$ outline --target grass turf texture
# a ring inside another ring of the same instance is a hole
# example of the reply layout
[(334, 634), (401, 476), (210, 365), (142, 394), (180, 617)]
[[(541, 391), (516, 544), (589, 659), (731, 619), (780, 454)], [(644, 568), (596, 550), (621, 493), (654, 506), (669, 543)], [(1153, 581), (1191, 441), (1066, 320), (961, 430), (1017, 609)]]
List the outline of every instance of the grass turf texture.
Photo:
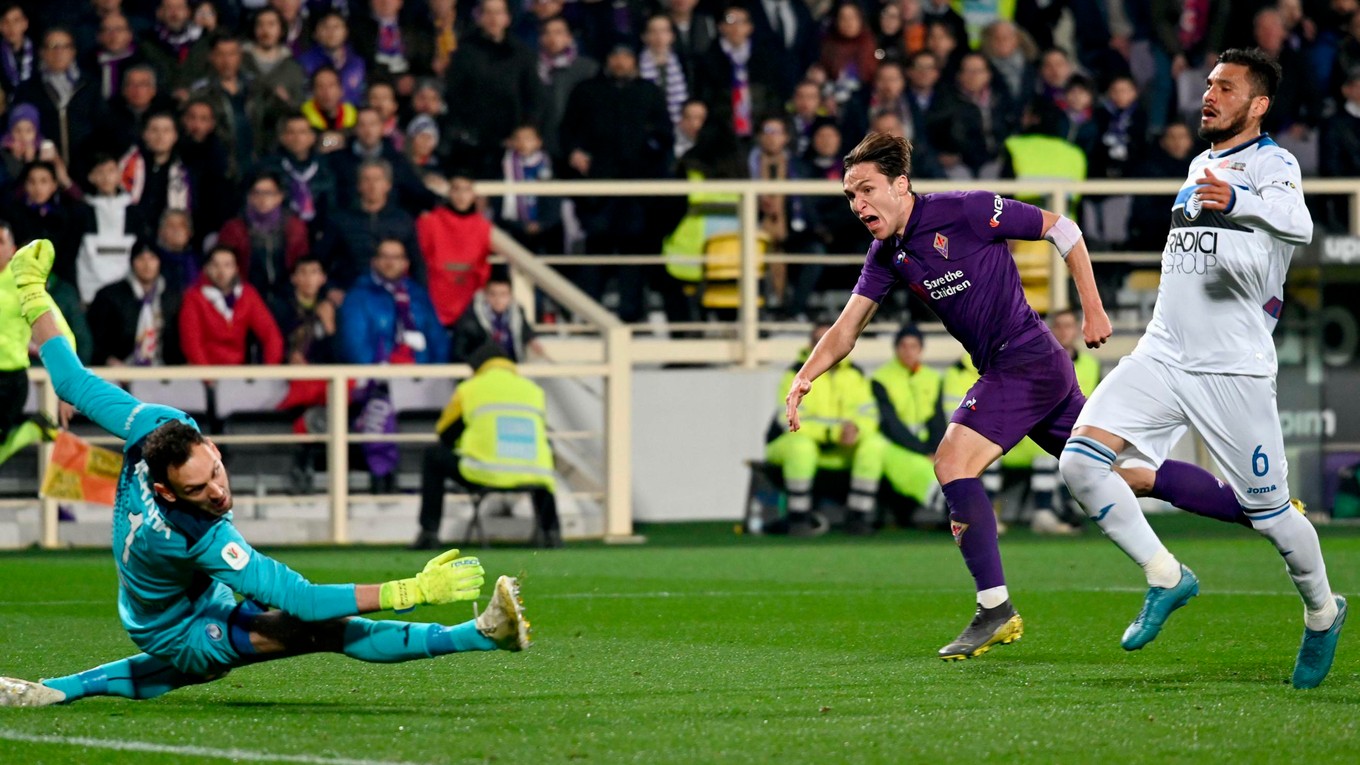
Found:
[[(1157, 522), (1169, 545), (1202, 578), (1202, 595), (1173, 617), (1157, 642), (1131, 655), (1118, 648), (1119, 635), (1141, 605), (1141, 573), (1095, 531), (1078, 540), (1046, 540), (1015, 532), (1002, 541), (1014, 599), (1026, 621), (1026, 638), (973, 661), (946, 664), (933, 657), (972, 617), (970, 582), (949, 536), (892, 532), (871, 540), (737, 539), (727, 527), (652, 527), (649, 546), (610, 549), (588, 544), (549, 553), (499, 548), (482, 554), (489, 576), (521, 572), (538, 642), (528, 654), (473, 654), (398, 665), (368, 665), (336, 656), (312, 656), (241, 669), (214, 683), (180, 690), (151, 702), (91, 698), (71, 706), (0, 713), (0, 761), (9, 763), (208, 762), (234, 748), (240, 761), (461, 763), (618, 762), (959, 762), (997, 759), (1039, 762), (1353, 762), (1360, 745), (1360, 624), (1350, 625), (1331, 675), (1320, 689), (1300, 693), (1287, 685), (1301, 630), (1301, 606), (1272, 547), (1249, 531), (1180, 518)], [(114, 573), (106, 552), (0, 554), (0, 673), (33, 679), (84, 669), (134, 651), (116, 620)], [(387, 549), (277, 551), (277, 556), (318, 582), (378, 581), (415, 571), (428, 555)], [(1335, 590), (1355, 594), (1360, 588), (1360, 531), (1333, 527), (1321, 530)], [(186, 748), (125, 752), (70, 744), (78, 738)], [(464, 607), (419, 608), (416, 618), (453, 623), (471, 615)]]

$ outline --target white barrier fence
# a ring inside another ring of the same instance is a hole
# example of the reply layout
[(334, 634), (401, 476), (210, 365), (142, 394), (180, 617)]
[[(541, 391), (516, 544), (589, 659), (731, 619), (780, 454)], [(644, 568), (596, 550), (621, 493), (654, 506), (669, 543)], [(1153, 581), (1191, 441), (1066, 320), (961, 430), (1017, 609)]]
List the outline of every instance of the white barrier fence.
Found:
[[(518, 302), (532, 315), (536, 287), (572, 313), (579, 325), (562, 329), (563, 339), (548, 342), (552, 364), (525, 364), (520, 369), (527, 377), (550, 378), (595, 377), (605, 381), (601, 435), (604, 446), (604, 539), (613, 542), (635, 542), (632, 507), (632, 375), (635, 365), (686, 363), (733, 365), (748, 369), (770, 363), (785, 364), (802, 344), (802, 338), (762, 337), (762, 331), (780, 326), (758, 320), (758, 197), (763, 194), (840, 196), (841, 186), (830, 181), (575, 181), (553, 181), (529, 184), (481, 183), (479, 194), (531, 193), (540, 196), (685, 196), (696, 191), (737, 194), (742, 247), (739, 287), (741, 299), (734, 331), (728, 337), (677, 339), (634, 337), (641, 327), (626, 325), (544, 262), (663, 263), (659, 256), (636, 258), (536, 257), (500, 230), (493, 231), (493, 249), (511, 265)], [(348, 447), (366, 440), (411, 440), (352, 434), (346, 406), (350, 380), (412, 377), (457, 379), (471, 374), (465, 365), (423, 366), (336, 366), (103, 368), (96, 371), (108, 380), (320, 379), (328, 382), (329, 395), (326, 436), (236, 436), (238, 443), (296, 443), (325, 440), (328, 459), (330, 543), (349, 544)], [(1103, 180), (1080, 182), (995, 181), (967, 183), (915, 182), (916, 191), (984, 189), (1007, 195), (1042, 195), (1053, 212), (1066, 213), (1070, 195), (1162, 195), (1173, 198), (1179, 183), (1166, 180)], [(1309, 179), (1304, 186), (1309, 194), (1347, 195), (1352, 229), (1360, 234), (1360, 181)], [(1050, 306), (1055, 309), (1069, 305), (1065, 267), (1055, 250), (1050, 257)], [(61, 545), (56, 501), (42, 501), (40, 544), (47, 548)], [(957, 343), (932, 341), (927, 347), (927, 360), (937, 362), (958, 358)], [(42, 410), (55, 413), (57, 400), (43, 370), (35, 369), (29, 375), (42, 386)], [(1135, 338), (1124, 335), (1102, 349), (1100, 356), (1113, 360), (1130, 349)], [(1096, 261), (1147, 261), (1156, 254), (1096, 253)], [(763, 255), (765, 262), (806, 262), (806, 256)], [(870, 329), (889, 333), (896, 327), (885, 323)], [(46, 464), (50, 447), (42, 446), (40, 465)], [(877, 361), (887, 350), (870, 350)]]

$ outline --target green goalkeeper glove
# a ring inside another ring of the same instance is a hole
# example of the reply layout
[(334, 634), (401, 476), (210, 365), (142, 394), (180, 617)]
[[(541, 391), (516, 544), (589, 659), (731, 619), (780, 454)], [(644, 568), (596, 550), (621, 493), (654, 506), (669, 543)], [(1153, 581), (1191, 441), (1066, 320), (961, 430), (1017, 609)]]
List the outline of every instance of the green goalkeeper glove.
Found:
[(453, 549), (429, 561), (421, 572), (412, 578), (390, 581), (380, 586), (380, 605), (384, 610), (407, 611), (421, 604), (437, 605), (477, 599), (484, 580), (484, 569), (476, 557), (458, 557), (459, 550)]
[(46, 290), (46, 282), (54, 261), (55, 254), (51, 241), (44, 239), (37, 239), (16, 251), (8, 267), (13, 274), (19, 297), (21, 314), (32, 325), (44, 312), (57, 310), (55, 304)]

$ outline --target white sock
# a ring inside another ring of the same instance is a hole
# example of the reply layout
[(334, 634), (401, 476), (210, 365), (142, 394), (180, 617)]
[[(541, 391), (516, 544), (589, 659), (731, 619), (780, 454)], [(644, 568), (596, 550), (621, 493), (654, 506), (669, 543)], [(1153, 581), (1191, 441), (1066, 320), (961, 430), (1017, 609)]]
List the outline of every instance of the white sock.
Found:
[(1169, 588), (1179, 584), (1182, 575), (1180, 563), (1170, 552), (1163, 547), (1153, 558), (1143, 565), (1149, 586)]
[(1284, 559), (1289, 574), (1304, 601), (1306, 626), (1313, 630), (1326, 630), (1334, 623), (1338, 609), (1329, 584), (1316, 530), (1304, 516), (1286, 505), (1282, 512), (1272, 517), (1252, 521), (1254, 528), (1273, 543)]
[(1091, 439), (1073, 436), (1068, 442), (1060, 458), (1060, 472), (1070, 491), (1105, 534), (1136, 563), (1144, 569), (1150, 587), (1174, 587), (1180, 581), (1180, 564), (1162, 544), (1146, 520), (1132, 490), (1112, 469), (1115, 455), (1106, 447)]
[(978, 604), (985, 608), (991, 609), (996, 607), (1008, 600), (1008, 588), (1004, 585), (977, 592), (977, 600)]

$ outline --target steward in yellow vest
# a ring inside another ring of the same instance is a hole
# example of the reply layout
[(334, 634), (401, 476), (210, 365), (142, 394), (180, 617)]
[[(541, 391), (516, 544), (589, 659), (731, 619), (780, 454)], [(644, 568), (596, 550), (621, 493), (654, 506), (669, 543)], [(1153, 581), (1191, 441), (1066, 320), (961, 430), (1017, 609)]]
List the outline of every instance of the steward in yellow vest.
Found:
[(899, 526), (907, 526), (916, 506), (924, 504), (934, 477), (933, 454), (943, 434), (947, 421), (941, 408), (942, 376), (935, 370), (920, 363), (924, 336), (914, 324), (906, 324), (897, 333), (894, 344), (894, 358), (876, 370), (871, 379), (871, 387), (878, 406), (880, 437), (884, 439), (884, 476), (898, 493), (912, 500), (915, 506), (904, 509), (898, 516)]
[(541, 387), (520, 375), (501, 347), (489, 343), (474, 351), (469, 359), (475, 375), (459, 384), (435, 426), (442, 444), (426, 449), (422, 477), (421, 530), (414, 547), (439, 546), (438, 533), (442, 516), (445, 481), (450, 478), (473, 490), (509, 490), (531, 492), (542, 541), (548, 547), (562, 546), (554, 492), (555, 480), (553, 457), (546, 436), (545, 394)]
[(883, 466), (883, 448), (887, 442), (877, 437), (878, 413), (867, 379), (861, 370), (847, 359), (823, 375), (798, 407), (803, 427), (797, 432), (789, 432), (784, 421), (784, 397), (803, 360), (831, 326), (822, 322), (814, 328), (809, 347), (783, 377), (777, 395), (777, 412), (767, 434), (766, 461), (781, 467), (788, 499), (789, 535), (809, 536), (824, 532), (826, 526), (812, 515), (814, 480), (819, 470), (848, 471), (852, 474), (845, 530), (858, 534), (872, 533), (872, 517)]

